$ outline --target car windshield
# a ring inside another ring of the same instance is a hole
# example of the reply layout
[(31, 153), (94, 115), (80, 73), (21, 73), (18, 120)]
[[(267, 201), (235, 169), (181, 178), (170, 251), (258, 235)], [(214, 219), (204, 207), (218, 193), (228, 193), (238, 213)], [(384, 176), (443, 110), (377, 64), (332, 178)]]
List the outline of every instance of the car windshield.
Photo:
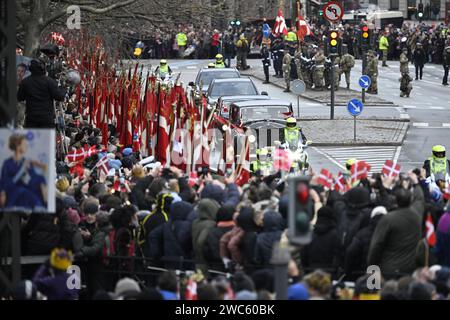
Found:
[(200, 74), (199, 80), (197, 84), (201, 84), (200, 83), (204, 86), (209, 86), (214, 79), (238, 78), (239, 78), (239, 73), (235, 71), (222, 71), (220, 72), (204, 72)]
[(246, 107), (241, 109), (241, 121), (244, 122), (256, 120), (282, 120), (286, 119), (286, 115), (290, 112), (289, 107), (285, 106), (257, 106), (253, 107)]
[(257, 95), (258, 93), (254, 87), (251, 82), (224, 82), (222, 83), (215, 83), (212, 88), (210, 96), (213, 98), (217, 98), (223, 96), (229, 96), (252, 95)]

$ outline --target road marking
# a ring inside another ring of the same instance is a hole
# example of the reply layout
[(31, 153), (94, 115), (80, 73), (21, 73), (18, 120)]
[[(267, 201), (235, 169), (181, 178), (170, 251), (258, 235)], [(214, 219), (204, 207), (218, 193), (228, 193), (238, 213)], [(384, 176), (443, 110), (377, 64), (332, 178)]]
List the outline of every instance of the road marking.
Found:
[(400, 154), (401, 148), (393, 146), (377, 146), (375, 147), (324, 147), (317, 151), (322, 154), (335, 164), (344, 169), (346, 161), (351, 158), (355, 158), (359, 160), (363, 160), (371, 165), (371, 172), (380, 172), (386, 160), (397, 160)]
[(443, 110), (446, 108), (442, 107), (430, 107), (430, 109), (437, 110)]
[(443, 126), (439, 127), (435, 126), (436, 127), (417, 127), (417, 129), (450, 129), (450, 127), (441, 127)]
[(430, 125), (427, 123), (413, 123), (413, 126), (416, 127), (427, 127)]
[(409, 114), (405, 113), (401, 113), (400, 115), (400, 119), (410, 119), (410, 118)]
[(448, 127), (446, 128), (450, 127), (450, 123), (443, 123), (442, 126), (444, 127)]
[(314, 150), (320, 154), (324, 156), (333, 163), (337, 166), (343, 170), (346, 170), (346, 167), (343, 165), (342, 165), (327, 154), (319, 150), (318, 148), (314, 147), (313, 148)]
[(405, 105), (402, 107), (409, 109), (416, 109), (419, 107), (412, 105)]
[(197, 67), (195, 66), (187, 66), (186, 69), (197, 69)]
[(398, 162), (399, 157), (401, 152), (402, 146), (398, 146), (400, 147), (397, 147), (394, 157), (393, 161), (394, 163)]

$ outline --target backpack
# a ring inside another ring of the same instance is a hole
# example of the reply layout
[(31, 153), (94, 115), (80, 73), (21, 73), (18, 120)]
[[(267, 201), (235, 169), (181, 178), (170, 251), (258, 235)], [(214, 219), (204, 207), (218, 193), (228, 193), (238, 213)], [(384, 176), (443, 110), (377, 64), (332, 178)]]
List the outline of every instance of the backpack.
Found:
[(345, 61), (345, 62), (349, 68), (353, 68), (355, 65), (355, 60), (353, 56), (349, 55), (347, 55)]

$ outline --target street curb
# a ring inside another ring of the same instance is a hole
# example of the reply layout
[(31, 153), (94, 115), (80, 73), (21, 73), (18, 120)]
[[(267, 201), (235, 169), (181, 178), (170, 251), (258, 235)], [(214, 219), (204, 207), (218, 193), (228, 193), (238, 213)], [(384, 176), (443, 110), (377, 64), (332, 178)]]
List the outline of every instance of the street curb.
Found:
[[(368, 118), (358, 117), (358, 121), (362, 120), (369, 121), (386, 121), (405, 122), (411, 122), (411, 120), (410, 119), (396, 118)], [(330, 120), (332, 119), (326, 118), (297, 118), (297, 120), (304, 121), (317, 121)], [(333, 119), (334, 120), (348, 120), (351, 118), (339, 118), (341, 117)]]
[[(364, 106), (387, 106), (392, 107), (390, 106), (395, 106), (394, 102), (387, 101), (385, 102), (381, 102), (376, 104), (374, 103), (365, 103)], [(304, 98), (304, 99), (329, 106), (331, 104), (327, 103), (324, 103), (319, 100), (303, 95), (300, 95), (300, 97)], [(266, 80), (264, 78), (253, 74), (245, 74), (241, 73), (241, 76), (244, 76), (253, 77), (261, 81), (262, 81)], [(284, 86), (278, 84), (274, 82), (270, 82), (269, 84), (277, 87), (281, 89), (285, 89)], [(339, 103), (335, 103), (335, 106), (346, 106), (346, 104)]]
[(363, 143), (365, 142), (360, 142), (350, 143), (352, 142), (344, 143), (312, 143), (311, 146), (314, 147), (316, 146), (321, 147), (341, 147), (356, 146), (354, 147), (363, 146), (401, 146), (403, 145), (403, 141), (401, 142), (388, 142), (384, 143), (378, 142), (371, 142)]

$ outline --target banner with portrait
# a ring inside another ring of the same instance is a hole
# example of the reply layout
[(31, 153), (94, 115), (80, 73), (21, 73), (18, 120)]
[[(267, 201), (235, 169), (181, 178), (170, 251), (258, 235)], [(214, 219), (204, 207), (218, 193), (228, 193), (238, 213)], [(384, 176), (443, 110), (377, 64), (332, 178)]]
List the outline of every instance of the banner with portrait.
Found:
[(20, 212), (43, 213), (55, 213), (55, 131), (50, 129), (32, 129), (14, 130), (3, 128), (0, 131), (0, 212)]

